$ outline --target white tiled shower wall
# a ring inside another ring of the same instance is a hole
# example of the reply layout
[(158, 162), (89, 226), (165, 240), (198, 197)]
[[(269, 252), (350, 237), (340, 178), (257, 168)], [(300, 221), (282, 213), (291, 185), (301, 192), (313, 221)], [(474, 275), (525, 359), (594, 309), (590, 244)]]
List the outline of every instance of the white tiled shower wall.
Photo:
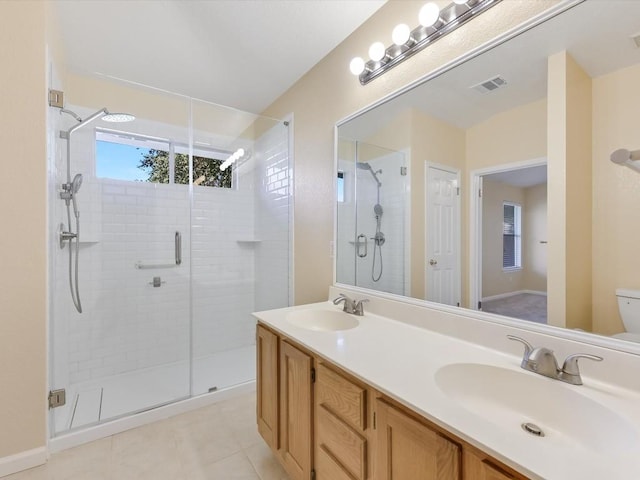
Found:
[(291, 269), (290, 227), (293, 179), (289, 158), (289, 133), (287, 125), (280, 123), (261, 136), (255, 143), (256, 159), (256, 179), (257, 191), (254, 199), (256, 216), (256, 236), (260, 241), (256, 246), (256, 287), (255, 310), (264, 310), (278, 308), (291, 302), (291, 294), (293, 287)]
[[(95, 178), (95, 128), (88, 126), (74, 133), (72, 147), (72, 176), (79, 172), (85, 176), (78, 197), (81, 223), (80, 290), (84, 313), (78, 315), (71, 301), (68, 282), (68, 249), (53, 251), (53, 341), (56, 359), (53, 388), (147, 367), (189, 359), (191, 329), (193, 329), (193, 353), (195, 357), (254, 344), (254, 323), (249, 313), (264, 305), (285, 307), (288, 303), (289, 273), (289, 221), (288, 158), (286, 129), (278, 125), (255, 142), (251, 159), (237, 169), (236, 188), (228, 190), (194, 186), (193, 209), (190, 213), (189, 187), (185, 185), (163, 185)], [(174, 262), (174, 238), (176, 230), (182, 234), (182, 264), (178, 267), (153, 270), (136, 269), (134, 264), (169, 264)], [(57, 148), (56, 167), (57, 185), (63, 182), (66, 175), (66, 141), (60, 141)], [(54, 198), (54, 224), (67, 223), (64, 201)], [(150, 285), (154, 276), (160, 276), (163, 283), (158, 289)], [(190, 327), (190, 298), (194, 324)], [(190, 265), (192, 269), (192, 291), (190, 297)]]

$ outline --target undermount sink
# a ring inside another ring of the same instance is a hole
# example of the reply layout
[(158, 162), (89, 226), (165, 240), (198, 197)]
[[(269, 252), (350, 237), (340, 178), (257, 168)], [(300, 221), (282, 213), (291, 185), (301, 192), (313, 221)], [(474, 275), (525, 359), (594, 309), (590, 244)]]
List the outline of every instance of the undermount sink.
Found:
[(312, 310), (299, 310), (291, 312), (286, 317), (287, 321), (298, 327), (316, 331), (336, 331), (352, 329), (358, 326), (359, 322), (354, 316), (341, 311), (325, 310)]
[(635, 428), (620, 415), (577, 391), (583, 387), (574, 387), (530, 373), (482, 364), (461, 363), (443, 366), (435, 373), (435, 381), (439, 389), (448, 397), (466, 410), (510, 431), (515, 435), (538, 435), (538, 427), (545, 437), (536, 439), (542, 442), (563, 443), (571, 446), (578, 445), (597, 452), (620, 452), (638, 448), (639, 436)]

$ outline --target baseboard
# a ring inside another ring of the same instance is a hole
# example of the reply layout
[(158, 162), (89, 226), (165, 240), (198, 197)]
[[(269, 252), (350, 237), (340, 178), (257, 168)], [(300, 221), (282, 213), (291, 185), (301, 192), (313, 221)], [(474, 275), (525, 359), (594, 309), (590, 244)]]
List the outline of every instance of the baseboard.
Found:
[(45, 464), (47, 460), (47, 450), (45, 446), (19, 453), (17, 454), (1, 458), (0, 459), (0, 477), (2, 477)]
[(482, 298), (482, 302), (490, 301), (495, 300), (506, 298), (517, 295), (524, 294), (532, 294), (536, 295), (547, 296), (547, 292), (542, 291), (528, 290), (519, 290), (517, 291), (513, 291)]

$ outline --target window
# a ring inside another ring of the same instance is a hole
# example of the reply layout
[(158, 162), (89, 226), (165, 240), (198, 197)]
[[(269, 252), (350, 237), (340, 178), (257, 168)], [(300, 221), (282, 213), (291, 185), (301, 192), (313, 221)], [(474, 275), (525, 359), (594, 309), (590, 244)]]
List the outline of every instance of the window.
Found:
[(342, 171), (338, 171), (337, 178), (337, 202), (344, 202), (344, 172)]
[[(96, 130), (96, 177), (143, 182), (189, 184), (189, 151), (186, 146), (166, 140), (109, 131)], [(224, 188), (232, 188), (233, 168), (228, 168), (223, 171), (219, 168), (229, 154), (221, 151), (200, 149), (193, 149), (193, 183), (197, 185)]]
[[(100, 178), (108, 178), (121, 180), (162, 183), (169, 183), (169, 166), (168, 162), (170, 146), (168, 142), (146, 140), (131, 138), (126, 139), (115, 135), (108, 135), (98, 132), (96, 138), (96, 176)], [(155, 160), (161, 158), (167, 159), (163, 164), (160, 160), (154, 164), (154, 168), (149, 167)]]
[(521, 258), (521, 206), (513, 203), (504, 202), (503, 207), (503, 269), (520, 269), (522, 265)]

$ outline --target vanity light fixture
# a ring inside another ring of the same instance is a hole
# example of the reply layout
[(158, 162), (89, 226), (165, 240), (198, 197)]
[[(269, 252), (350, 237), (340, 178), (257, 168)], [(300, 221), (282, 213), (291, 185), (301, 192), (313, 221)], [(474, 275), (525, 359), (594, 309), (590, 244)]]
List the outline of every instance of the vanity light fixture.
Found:
[(435, 2), (428, 2), (420, 9), (418, 17), (419, 25), (412, 30), (405, 24), (400, 24), (395, 27), (392, 33), (393, 44), (385, 49), (384, 44), (377, 42), (373, 43), (369, 49), (370, 60), (365, 62), (360, 56), (352, 59), (349, 66), (351, 73), (359, 77), (360, 83), (364, 85), (447, 34), (453, 31), (468, 21), (501, 1), (502, 0), (454, 0), (451, 4), (441, 10)]

